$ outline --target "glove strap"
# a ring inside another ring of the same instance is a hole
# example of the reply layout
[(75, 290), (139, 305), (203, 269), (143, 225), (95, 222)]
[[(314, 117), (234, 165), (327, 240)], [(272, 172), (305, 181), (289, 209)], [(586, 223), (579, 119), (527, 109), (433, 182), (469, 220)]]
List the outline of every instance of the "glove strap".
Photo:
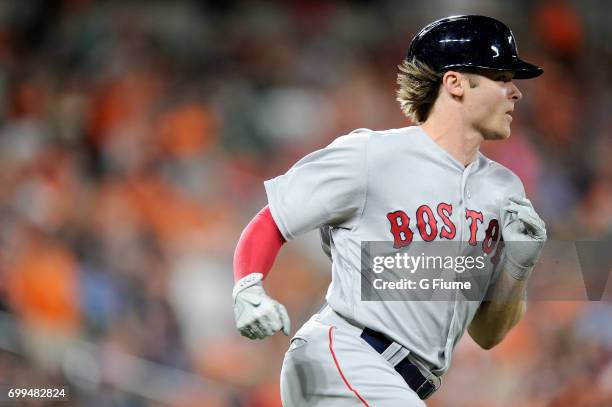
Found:
[(235, 300), (238, 294), (245, 289), (255, 285), (261, 285), (261, 281), (263, 280), (263, 273), (251, 273), (237, 281), (234, 286), (232, 293), (233, 299)]
[(510, 258), (510, 256), (507, 256), (508, 260), (505, 268), (509, 275), (516, 280), (521, 281), (526, 280), (530, 275), (534, 267), (535, 266), (529, 266), (525, 267), (519, 265)]

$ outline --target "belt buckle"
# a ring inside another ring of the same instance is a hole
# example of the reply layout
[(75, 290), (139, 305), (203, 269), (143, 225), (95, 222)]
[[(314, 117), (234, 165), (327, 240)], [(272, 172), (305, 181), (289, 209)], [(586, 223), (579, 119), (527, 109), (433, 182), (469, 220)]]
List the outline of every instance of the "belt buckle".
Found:
[[(441, 384), (441, 379), (430, 372), (428, 374), (424, 381), (415, 391), (421, 400), (424, 400), (430, 397), (434, 393), (438, 390)], [(429, 388), (425, 388), (426, 384), (430, 386)]]

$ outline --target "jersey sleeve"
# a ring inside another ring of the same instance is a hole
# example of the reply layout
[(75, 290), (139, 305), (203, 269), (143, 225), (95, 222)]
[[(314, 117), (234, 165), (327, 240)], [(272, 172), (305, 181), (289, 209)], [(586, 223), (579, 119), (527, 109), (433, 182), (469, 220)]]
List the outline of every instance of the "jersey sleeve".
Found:
[(272, 215), (285, 239), (289, 240), (324, 225), (348, 228), (352, 228), (361, 214), (365, 201), (367, 181), (367, 146), (370, 136), (369, 132), (359, 132), (340, 137), (328, 146), (304, 157), (284, 174), (264, 183)]

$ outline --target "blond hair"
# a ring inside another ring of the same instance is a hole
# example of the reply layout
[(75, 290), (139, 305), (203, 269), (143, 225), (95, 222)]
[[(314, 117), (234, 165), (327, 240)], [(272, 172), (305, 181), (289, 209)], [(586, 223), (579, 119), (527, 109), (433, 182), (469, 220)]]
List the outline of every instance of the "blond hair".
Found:
[(397, 91), (397, 99), (404, 114), (417, 124), (423, 123), (427, 118), (433, 106), (438, 95), (440, 85), (443, 74), (435, 71), (427, 65), (415, 59), (410, 60), (406, 59), (398, 66), (399, 70), (397, 78), (397, 83), (400, 87)]

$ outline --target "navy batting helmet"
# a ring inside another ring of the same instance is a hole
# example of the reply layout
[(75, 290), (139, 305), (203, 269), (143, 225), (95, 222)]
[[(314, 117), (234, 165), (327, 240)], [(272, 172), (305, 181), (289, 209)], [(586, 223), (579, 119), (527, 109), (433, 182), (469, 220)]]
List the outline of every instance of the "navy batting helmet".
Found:
[(434, 22), (425, 27), (413, 38), (408, 53), (408, 60), (415, 58), (428, 65), (438, 72), (442, 72), (454, 68), (478, 69), (478, 68), (513, 72), (516, 79), (526, 79), (536, 77), (542, 74), (543, 70), (539, 67), (521, 60), (518, 56), (518, 51), (512, 31), (504, 23), (489, 17), (477, 15), (461, 15), (448, 17)]

